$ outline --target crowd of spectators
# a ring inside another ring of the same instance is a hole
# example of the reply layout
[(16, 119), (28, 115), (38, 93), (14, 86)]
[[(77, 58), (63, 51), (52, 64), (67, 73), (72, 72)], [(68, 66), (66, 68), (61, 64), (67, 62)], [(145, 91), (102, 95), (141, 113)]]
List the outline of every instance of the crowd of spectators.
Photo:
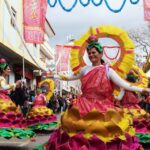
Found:
[[(32, 103), (36, 94), (35, 90), (31, 90), (31, 88), (26, 88), (25, 86), (21, 86), (23, 87), (16, 88), (16, 90), (12, 92), (11, 92), (10, 96), (13, 101), (14, 101), (17, 106), (19, 105), (24, 115), (25, 116), (32, 106), (31, 104), (30, 106), (30, 102)], [(77, 96), (69, 93), (65, 95), (60, 96), (58, 93), (53, 95), (47, 104), (47, 107), (51, 109), (55, 113), (60, 113), (64, 111), (76, 100)], [(139, 106), (143, 109), (150, 113), (150, 94), (146, 95), (139, 95)], [(43, 93), (44, 95), (44, 90)]]
[(60, 113), (64, 111), (71, 105), (72, 105), (72, 104), (76, 98), (76, 96), (74, 95), (68, 94), (60, 96), (59, 94), (54, 94), (50, 101), (49, 102), (47, 106), (48, 107), (53, 110), (54, 113)]
[[(32, 106), (32, 102), (34, 101), (34, 97), (36, 96), (36, 90), (31, 90), (30, 86), (29, 88), (28, 88), (24, 86), (20, 87), (15, 89), (17, 90), (11, 92), (10, 96), (12, 100), (13, 100), (16, 105), (16, 106), (20, 106), (21, 109), (24, 115), (25, 117), (27, 113), (29, 110), (30, 112), (30, 110)], [(51, 98), (47, 104), (47, 107), (53, 110), (54, 113), (60, 113), (66, 110), (69, 106), (70, 105), (72, 104), (74, 99), (76, 99), (76, 96), (69, 93), (68, 94), (60, 96), (60, 94), (54, 94)], [(42, 93), (45, 94), (45, 92), (43, 89)]]

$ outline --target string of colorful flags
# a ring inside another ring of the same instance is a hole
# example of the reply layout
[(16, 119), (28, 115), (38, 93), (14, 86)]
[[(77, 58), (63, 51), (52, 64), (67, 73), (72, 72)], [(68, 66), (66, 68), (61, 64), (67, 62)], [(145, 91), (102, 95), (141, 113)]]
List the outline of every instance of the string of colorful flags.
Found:
[[(76, 6), (79, 1), (81, 5), (85, 7), (89, 5), (91, 3), (96, 6), (99, 6), (104, 2), (109, 10), (115, 13), (117, 13), (121, 11), (124, 7), (127, 2), (127, 0), (122, 0), (122, 3), (120, 3), (120, 7), (117, 9), (111, 8), (115, 5), (112, 6), (110, 5), (109, 0), (75, 0), (69, 1), (73, 4), (69, 3), (70, 7), (67, 8), (65, 4), (67, 4), (67, 1), (59, 0), (42, 0), (36, 1), (38, 0), (32, 0), (32, 3), (31, 0), (24, 0), (23, 7), (24, 28), (24, 38), (26, 42), (31, 43), (36, 43), (40, 44), (44, 42), (44, 35), (45, 19), (47, 7), (47, 5), (48, 3), (50, 7), (55, 7), (58, 2), (64, 11), (70, 12)], [(145, 21), (150, 21), (150, 0), (143, 0), (144, 13), (144, 17)], [(130, 0), (130, 3), (135, 5), (136, 4), (140, 1), (138, 0)]]
[[(98, 7), (96, 6), (99, 6), (104, 2), (109, 10), (112, 12), (117, 13), (121, 12), (125, 5), (127, 1), (128, 0), (122, 0), (122, 3), (119, 8), (114, 9), (108, 1), (110, 0), (99, 0), (98, 2), (95, 0), (90, 0), (82, 1), (84, 0), (79, 0), (80, 4), (84, 7), (85, 7), (89, 5), (91, 2), (94, 6)], [(50, 7), (55, 7), (57, 3), (59, 3), (61, 7), (64, 11), (70, 12), (71, 11), (74, 9), (78, 2), (78, 0), (75, 0), (73, 1), (71, 6), (70, 7), (66, 7), (63, 1), (64, 0), (48, 0), (48, 3)], [(133, 4), (137, 4), (140, 0), (130, 0), (130, 3)]]

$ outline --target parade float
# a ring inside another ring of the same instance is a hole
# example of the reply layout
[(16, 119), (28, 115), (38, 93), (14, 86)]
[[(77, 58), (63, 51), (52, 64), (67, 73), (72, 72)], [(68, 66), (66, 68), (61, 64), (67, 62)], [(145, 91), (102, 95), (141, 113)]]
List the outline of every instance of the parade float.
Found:
[(22, 146), (26, 145), (30, 142), (30, 138), (31, 138), (36, 134), (32, 131), (33, 130), (27, 129), (26, 119), (24, 118), (22, 113), (20, 107), (15, 105), (15, 104), (10, 98), (8, 95), (9, 91), (15, 88), (16, 84), (8, 84), (7, 85), (5, 77), (9, 74), (10, 70), (8, 65), (5, 59), (1, 58), (3, 59), (0, 59), (0, 74), (1, 72), (0, 81), (0, 146)]
[(43, 95), (47, 97), (46, 98), (45, 100), (42, 94), (35, 96), (33, 103), (33, 105), (31, 109), (27, 115), (27, 124), (29, 128), (37, 132), (46, 131), (50, 131), (54, 130), (57, 126), (58, 125), (56, 115), (54, 115), (52, 110), (47, 107), (46, 104), (48, 103), (52, 96), (54, 91), (54, 81), (51, 79), (43, 79), (39, 84), (40, 89), (38, 90), (42, 90), (42, 86), (43, 87), (46, 89), (46, 93)]

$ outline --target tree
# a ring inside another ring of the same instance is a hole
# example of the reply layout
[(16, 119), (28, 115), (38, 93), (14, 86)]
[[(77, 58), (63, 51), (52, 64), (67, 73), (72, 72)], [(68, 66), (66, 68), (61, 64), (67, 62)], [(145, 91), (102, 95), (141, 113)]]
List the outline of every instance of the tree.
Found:
[(147, 26), (147, 27), (140, 29), (142, 28), (138, 28), (130, 30), (129, 33), (130, 38), (135, 42), (135, 46), (136, 48), (134, 49), (142, 50), (142, 52), (144, 52), (144, 55), (142, 56), (146, 58), (140, 58), (141, 59), (145, 59), (146, 63), (142, 64), (144, 65), (143, 67), (144, 71), (147, 71), (150, 67), (149, 61), (150, 55), (149, 53), (150, 49), (150, 25)]

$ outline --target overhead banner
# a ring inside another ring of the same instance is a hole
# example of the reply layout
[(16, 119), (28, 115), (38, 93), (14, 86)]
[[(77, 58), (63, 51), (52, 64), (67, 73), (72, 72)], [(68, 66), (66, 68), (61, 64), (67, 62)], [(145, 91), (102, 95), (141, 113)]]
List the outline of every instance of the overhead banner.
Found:
[(60, 45), (56, 45), (56, 60), (57, 64), (56, 65), (57, 73), (65, 71), (68, 71), (69, 61), (69, 55), (71, 47), (69, 46)]
[(150, 0), (143, 0), (144, 6), (144, 20), (146, 21), (150, 21)]
[(24, 30), (24, 38), (27, 43), (35, 43), (40, 44), (44, 42), (44, 36), (45, 24), (45, 20), (47, 5), (47, 0), (23, 0), (23, 12)]

